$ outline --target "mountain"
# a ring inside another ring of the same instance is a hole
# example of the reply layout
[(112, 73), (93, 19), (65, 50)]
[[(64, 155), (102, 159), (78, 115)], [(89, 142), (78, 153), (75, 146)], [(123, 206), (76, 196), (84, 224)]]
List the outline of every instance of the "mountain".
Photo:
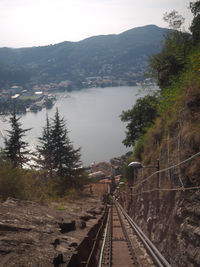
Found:
[(119, 34), (103, 35), (91, 37), (78, 42), (63, 42), (58, 44), (46, 46), (14, 49), (12, 48), (0, 48), (0, 87), (17, 84), (18, 85), (23, 85), (30, 82), (34, 84), (41, 83), (58, 82), (68, 80), (80, 86), (89, 77), (99, 76), (101, 77), (110, 76), (114, 79), (130, 80), (132, 81), (142, 79), (143, 73), (147, 65), (148, 57), (160, 50), (161, 46), (161, 41), (167, 29), (158, 27), (154, 25), (146, 25), (148, 26), (134, 28)]

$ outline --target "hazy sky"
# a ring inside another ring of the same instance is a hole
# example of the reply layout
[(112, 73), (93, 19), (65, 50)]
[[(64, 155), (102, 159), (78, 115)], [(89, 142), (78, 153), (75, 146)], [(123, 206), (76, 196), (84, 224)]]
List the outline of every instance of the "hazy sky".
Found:
[(186, 29), (187, 29), (192, 17), (188, 8), (190, 0), (0, 0), (0, 47), (6, 46), (11, 47), (35, 46), (53, 44), (65, 41), (78, 41), (91, 36), (96, 35), (116, 33), (117, 34), (132, 28), (149, 24), (155, 24), (162, 27), (167, 27), (167, 24), (162, 21), (163, 14), (174, 9), (180, 12), (186, 19)]

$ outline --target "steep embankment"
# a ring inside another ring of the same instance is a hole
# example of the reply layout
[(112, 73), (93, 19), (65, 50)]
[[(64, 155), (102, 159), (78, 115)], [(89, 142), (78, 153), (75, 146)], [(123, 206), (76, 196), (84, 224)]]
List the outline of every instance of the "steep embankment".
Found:
[[(153, 128), (149, 130), (145, 137), (145, 145), (142, 157), (144, 166), (156, 166), (158, 158), (160, 161), (160, 170), (182, 163), (175, 167), (159, 173), (159, 184), (157, 184), (158, 179), (157, 174), (151, 176), (155, 169), (143, 169), (138, 170), (137, 180), (132, 183), (132, 190), (130, 183), (126, 193), (121, 196), (121, 200), (124, 204), (135, 221), (149, 236), (158, 248), (173, 266), (200, 266), (200, 227), (199, 223), (200, 215), (200, 156), (198, 153), (200, 149), (200, 67), (197, 59), (200, 58), (200, 53), (198, 52), (191, 59), (191, 63), (187, 70), (176, 85), (179, 92), (169, 104), (169, 108), (163, 111), (162, 117), (158, 118)], [(194, 155), (197, 155), (186, 162), (184, 161)], [(156, 190), (158, 186), (161, 190)], [(143, 180), (149, 177), (146, 181)]]

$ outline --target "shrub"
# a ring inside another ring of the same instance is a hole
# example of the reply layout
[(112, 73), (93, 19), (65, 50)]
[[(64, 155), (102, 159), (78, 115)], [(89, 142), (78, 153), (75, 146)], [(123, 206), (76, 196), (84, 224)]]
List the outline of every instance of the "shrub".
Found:
[(20, 169), (14, 168), (9, 164), (5, 164), (4, 166), (1, 166), (0, 171), (0, 195), (3, 201), (9, 197), (24, 199), (26, 199), (25, 192), (25, 185), (22, 176), (22, 172)]
[(134, 158), (138, 160), (139, 161), (143, 160), (142, 159), (142, 155), (144, 151), (144, 147), (145, 137), (143, 136), (141, 136), (137, 142), (134, 148), (134, 152), (133, 153)]

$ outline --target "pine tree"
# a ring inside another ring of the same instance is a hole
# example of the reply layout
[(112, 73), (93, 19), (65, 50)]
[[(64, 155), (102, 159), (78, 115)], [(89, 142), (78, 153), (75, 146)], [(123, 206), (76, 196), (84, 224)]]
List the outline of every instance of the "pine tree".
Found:
[(80, 168), (79, 168), (81, 164), (80, 159), (80, 148), (76, 149), (75, 150), (68, 136), (68, 131), (67, 131), (64, 119), (60, 117), (59, 113), (57, 109), (54, 117), (51, 124), (49, 121), (48, 116), (46, 120), (46, 125), (43, 129), (42, 137), (39, 138), (40, 145), (39, 145), (37, 150), (39, 154), (39, 163), (42, 168), (48, 170), (51, 178), (54, 174), (62, 178), (63, 183), (64, 188), (68, 185), (73, 185), (77, 184), (77, 178), (82, 172)]
[(52, 140), (53, 150), (54, 168), (59, 176), (64, 177), (68, 177), (69, 180), (73, 179), (76, 176), (77, 170), (80, 166), (80, 148), (78, 149), (74, 149), (72, 144), (68, 136), (68, 131), (67, 131), (64, 119), (60, 117), (59, 113), (57, 108), (51, 129)]
[(5, 147), (4, 151), (6, 158), (10, 160), (13, 163), (14, 167), (22, 167), (24, 163), (28, 162), (28, 158), (27, 155), (31, 152), (27, 150), (28, 143), (22, 140), (25, 135), (25, 132), (29, 131), (31, 129), (22, 129), (21, 127), (21, 123), (18, 121), (22, 118), (21, 117), (17, 117), (15, 110), (11, 115), (10, 119), (9, 121), (11, 126), (11, 130), (8, 130), (8, 138), (5, 138)]
[(39, 160), (37, 161), (42, 168), (48, 170), (50, 175), (50, 177), (52, 177), (53, 169), (53, 157), (52, 152), (53, 150), (51, 134), (51, 127), (48, 116), (46, 118), (46, 126), (43, 128), (42, 137), (38, 137), (40, 145), (36, 147), (39, 154)]

